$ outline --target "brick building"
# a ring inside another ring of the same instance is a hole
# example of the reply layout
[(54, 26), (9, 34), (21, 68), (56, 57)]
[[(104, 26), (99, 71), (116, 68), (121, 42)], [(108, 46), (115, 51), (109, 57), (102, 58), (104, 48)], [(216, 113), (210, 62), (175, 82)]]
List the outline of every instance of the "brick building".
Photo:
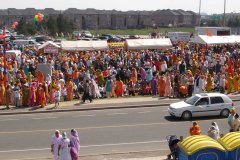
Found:
[(193, 27), (197, 25), (199, 21), (199, 16), (195, 13), (191, 11), (177, 10), (170, 10), (144, 11), (127, 11), (125, 12), (113, 10), (102, 10), (90, 9), (82, 10), (74, 8), (70, 8), (63, 11), (55, 10), (51, 8), (47, 8), (42, 10), (38, 10), (33, 8), (19, 9), (9, 8), (4, 10), (0, 10), (0, 26), (6, 25), (10, 26), (14, 21), (20, 21), (21, 18), (25, 18), (28, 23), (33, 23), (33, 18), (36, 13), (39, 12), (45, 15), (45, 19), (52, 17), (57, 18), (59, 14), (63, 14), (63, 16), (73, 21), (75, 29), (118, 29), (139, 28), (156, 27), (165, 27), (170, 25), (175, 27), (182, 26)]

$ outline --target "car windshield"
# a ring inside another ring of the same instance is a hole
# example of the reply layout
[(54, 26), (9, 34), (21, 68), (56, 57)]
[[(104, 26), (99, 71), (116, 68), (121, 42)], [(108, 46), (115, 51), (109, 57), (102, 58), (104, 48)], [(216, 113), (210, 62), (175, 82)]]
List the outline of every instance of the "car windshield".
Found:
[(190, 104), (190, 105), (194, 105), (194, 103), (201, 97), (195, 96), (193, 96), (185, 100), (184, 101), (184, 102)]

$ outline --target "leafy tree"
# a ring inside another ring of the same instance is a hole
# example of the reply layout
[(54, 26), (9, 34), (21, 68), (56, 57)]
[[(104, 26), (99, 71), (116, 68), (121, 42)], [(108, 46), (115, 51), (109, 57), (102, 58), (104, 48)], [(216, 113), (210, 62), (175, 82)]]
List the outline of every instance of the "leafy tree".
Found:
[(49, 18), (46, 23), (46, 26), (48, 30), (49, 31), (51, 36), (55, 36), (58, 31), (57, 21), (52, 17), (49, 17)]
[(27, 30), (26, 19), (24, 18), (22, 18), (19, 22), (17, 27), (16, 30), (18, 33), (26, 35), (24, 34), (27, 34)]

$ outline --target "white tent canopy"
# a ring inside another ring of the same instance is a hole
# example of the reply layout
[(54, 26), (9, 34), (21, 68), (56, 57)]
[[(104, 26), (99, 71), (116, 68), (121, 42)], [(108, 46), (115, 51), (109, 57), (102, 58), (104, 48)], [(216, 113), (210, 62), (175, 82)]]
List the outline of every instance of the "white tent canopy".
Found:
[(21, 55), (21, 51), (19, 50), (8, 50), (7, 52), (6, 50), (6, 54), (7, 58), (9, 56), (15, 56), (16, 57)]
[(158, 49), (167, 48), (171, 48), (172, 46), (171, 40), (169, 38), (166, 38), (162, 39), (130, 39), (126, 40), (126, 46), (127, 48), (125, 49), (131, 50), (148, 49)]
[(204, 44), (209, 44), (207, 45), (216, 44), (233, 44), (240, 43), (240, 36), (234, 36), (236, 35), (228, 36), (212, 36), (202, 35), (198, 35), (200, 36), (196, 36), (192, 41), (193, 43)]
[(60, 48), (60, 46), (59, 46), (53, 42), (52, 41), (48, 41), (46, 42), (37, 48), (40, 49), (44, 48), (49, 45), (53, 46), (57, 48)]
[(61, 44), (62, 50), (73, 51), (84, 51), (101, 50), (107, 50), (108, 48), (108, 46), (107, 41), (62, 41)]

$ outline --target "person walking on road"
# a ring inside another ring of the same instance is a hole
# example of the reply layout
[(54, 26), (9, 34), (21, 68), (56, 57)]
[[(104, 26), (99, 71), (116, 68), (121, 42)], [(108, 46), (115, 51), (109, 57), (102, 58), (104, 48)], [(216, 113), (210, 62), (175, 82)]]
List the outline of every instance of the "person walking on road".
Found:
[(63, 134), (62, 132), (62, 138), (60, 142), (60, 144), (58, 148), (58, 156), (60, 156), (60, 160), (73, 160), (71, 159), (70, 150), (70, 141), (67, 137), (67, 135), (65, 131)]
[(54, 157), (54, 160), (59, 160), (58, 149), (59, 146), (61, 141), (62, 137), (60, 134), (59, 130), (56, 130), (54, 135), (52, 136), (51, 145), (51, 151)]
[(190, 128), (190, 134), (191, 136), (196, 135), (200, 135), (201, 133), (200, 127), (197, 122), (193, 122), (193, 126), (191, 127)]
[(78, 159), (80, 148), (80, 141), (79, 139), (78, 132), (74, 129), (71, 130), (70, 146), (71, 147), (70, 152), (72, 159), (73, 160), (78, 160), (79, 158)]

